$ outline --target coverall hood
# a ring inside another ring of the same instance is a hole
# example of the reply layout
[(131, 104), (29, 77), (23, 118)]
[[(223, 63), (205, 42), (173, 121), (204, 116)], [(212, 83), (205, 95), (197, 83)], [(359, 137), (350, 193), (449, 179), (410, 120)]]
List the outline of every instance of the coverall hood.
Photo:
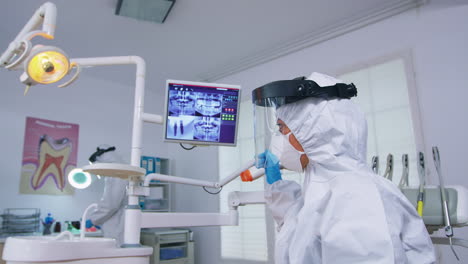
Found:
[[(365, 116), (355, 104), (350, 99), (340, 99), (326, 100), (315, 98), (307, 98), (296, 102), (284, 105), (277, 109), (278, 118), (284, 121), (302, 146), (310, 161), (308, 167), (313, 166), (331, 171), (340, 172), (353, 170), (366, 165), (367, 126)], [(342, 81), (322, 74), (314, 73), (308, 78), (315, 80), (320, 86), (332, 85)], [(322, 180), (327, 180), (327, 176), (322, 175)], [(317, 78), (318, 74), (322, 78)], [(326, 174), (331, 177), (332, 175)]]

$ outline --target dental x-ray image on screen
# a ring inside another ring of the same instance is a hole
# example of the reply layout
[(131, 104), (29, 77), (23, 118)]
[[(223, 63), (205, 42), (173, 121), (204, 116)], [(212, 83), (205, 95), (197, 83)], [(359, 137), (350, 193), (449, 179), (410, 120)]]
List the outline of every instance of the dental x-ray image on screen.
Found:
[(165, 141), (172, 142), (196, 144), (235, 146), (236, 142), (239, 106), (240, 86), (232, 85), (194, 82), (175, 80), (167, 80), (166, 85), (166, 107), (165, 128)]

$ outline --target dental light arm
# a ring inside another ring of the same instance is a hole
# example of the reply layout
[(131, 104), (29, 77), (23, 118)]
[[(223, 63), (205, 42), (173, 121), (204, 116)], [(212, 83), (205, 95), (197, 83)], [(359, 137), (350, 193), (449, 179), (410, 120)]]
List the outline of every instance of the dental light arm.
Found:
[(42, 31), (39, 31), (38, 34), (48, 39), (53, 39), (54, 37), (56, 25), (56, 17), (57, 11), (55, 5), (49, 2), (45, 2), (42, 6), (38, 8), (34, 14), (28, 22), (23, 28), (20, 32), (15, 39), (15, 41), (20, 41), (24, 36), (32, 31), (38, 27), (42, 23)]
[(131, 165), (139, 167), (142, 145), (142, 132), (143, 122), (147, 122), (159, 124), (163, 124), (163, 116), (157, 115), (142, 112), (144, 109), (144, 94), (145, 80), (146, 66), (145, 62), (141, 57), (135, 56), (118, 56), (116, 57), (105, 57), (81, 58), (71, 59), (71, 62), (83, 66), (97, 66), (120, 65), (127, 65), (136, 64), (136, 81), (135, 86), (134, 109), (132, 137), (131, 162)]
[[(53, 39), (55, 34), (56, 10), (56, 6), (50, 2), (46, 2), (36, 10), (36, 11), (30, 19), (16, 37), (10, 44), (4, 53), (0, 56), (0, 67), (7, 67), (11, 64), (10, 60), (16, 55), (19, 55), (20, 52), (24, 52), (25, 47), (22, 47), (22, 43), (27, 42), (36, 36), (41, 36), (47, 39)], [(34, 30), (39, 27), (42, 22), (42, 30)], [(25, 44), (26, 46), (29, 44)]]
[[(131, 161), (128, 170), (130, 173), (129, 184), (127, 193), (128, 197), (128, 205), (125, 212), (124, 244), (128, 246), (138, 246), (140, 239), (140, 232), (142, 216), (138, 201), (140, 195), (147, 195), (144, 190), (140, 190), (139, 186), (140, 175), (145, 175), (139, 173), (141, 152), (142, 148), (142, 135), (143, 123), (146, 122), (158, 124), (163, 124), (163, 116), (146, 113), (144, 111), (144, 97), (146, 66), (145, 62), (141, 57), (135, 56), (119, 56), (117, 57), (107, 57), (81, 58), (71, 59), (71, 62), (77, 65), (86, 66), (128, 65), (131, 64), (136, 64), (136, 79), (135, 86), (134, 109), (132, 132), (131, 155)], [(92, 173), (93, 170), (98, 170), (106, 164), (94, 164), (84, 167), (83, 170)], [(118, 166), (122, 164), (110, 164), (116, 168), (116, 173), (120, 174)], [(111, 176), (113, 174), (101, 174)], [(132, 175), (131, 171), (136, 171)]]

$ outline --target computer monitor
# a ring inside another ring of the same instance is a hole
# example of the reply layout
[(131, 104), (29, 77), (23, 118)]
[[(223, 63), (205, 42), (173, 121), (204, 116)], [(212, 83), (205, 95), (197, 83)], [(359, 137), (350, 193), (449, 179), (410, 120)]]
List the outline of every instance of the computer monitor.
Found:
[(166, 85), (166, 94), (165, 141), (169, 142), (186, 143), (196, 145), (213, 145), (236, 146), (240, 92), (240, 85), (232, 85), (208, 83), (173, 80), (167, 80)]

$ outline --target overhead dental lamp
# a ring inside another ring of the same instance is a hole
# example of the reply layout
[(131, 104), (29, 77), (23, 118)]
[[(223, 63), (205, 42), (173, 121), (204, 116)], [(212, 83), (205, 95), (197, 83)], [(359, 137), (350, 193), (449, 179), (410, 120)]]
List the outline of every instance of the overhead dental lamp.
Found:
[(69, 72), (70, 66), (69, 60), (65, 53), (59, 48), (51, 46), (38, 46), (40, 45), (34, 47), (24, 62), (24, 67), (25, 71), (20, 78), (21, 81), (27, 85), (42, 84), (48, 84), (56, 82), (60, 80)]
[[(71, 63), (67, 55), (60, 49), (56, 47), (39, 45), (32, 46), (31, 41), (34, 37), (39, 36), (49, 39), (54, 39), (56, 12), (56, 8), (54, 4), (47, 2), (38, 9), (16, 37), (10, 44), (6, 51), (0, 57), (0, 66), (10, 70), (22, 70), (26, 71), (20, 76), (20, 81), (27, 85), (25, 95), (28, 91), (30, 86), (37, 84), (50, 84), (61, 80), (64, 76), (68, 74), (73, 67), (77, 67), (77, 72), (71, 79), (58, 87), (64, 87), (70, 84), (77, 78), (80, 71), (78, 64)], [(42, 23), (42, 30), (37, 29)]]

